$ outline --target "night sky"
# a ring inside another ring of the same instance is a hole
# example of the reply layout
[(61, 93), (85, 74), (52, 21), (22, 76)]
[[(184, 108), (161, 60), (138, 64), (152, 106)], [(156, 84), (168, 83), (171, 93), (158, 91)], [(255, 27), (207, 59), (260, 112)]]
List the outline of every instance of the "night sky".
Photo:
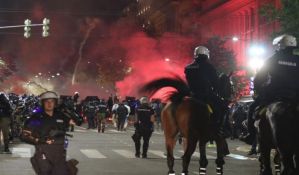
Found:
[[(99, 65), (107, 65), (100, 67), (101, 71), (107, 74), (112, 74), (105, 69), (112, 65), (119, 69), (123, 69), (123, 64), (118, 67), (113, 60), (104, 61), (110, 56), (109, 50), (119, 50), (119, 49), (111, 47), (107, 48), (102, 53), (90, 50), (98, 50), (94, 45), (109, 39), (112, 25), (117, 22), (122, 15), (122, 11), (130, 2), (130, 0), (59, 0), (40, 1), (28, 0), (13, 0), (3, 1), (0, 1), (0, 25), (2, 26), (23, 24), (25, 19), (29, 19), (34, 23), (40, 23), (45, 16), (51, 20), (50, 29), (50, 37), (46, 38), (41, 38), (41, 27), (35, 27), (31, 29), (31, 36), (28, 40), (23, 37), (23, 28), (13, 29), (6, 29), (0, 30), (0, 54), (7, 59), (14, 61), (18, 70), (15, 74), (18, 80), (26, 81), (30, 79), (40, 72), (58, 72), (65, 76), (63, 78), (68, 79), (72, 76), (75, 64), (79, 56), (79, 50), (89, 28), (93, 25), (95, 26), (91, 31), (82, 49), (82, 61), (78, 75), (78, 81), (86, 82), (90, 79), (94, 80), (98, 79)], [(116, 54), (115, 59), (117, 63), (121, 59), (122, 55)], [(86, 72), (82, 76), (80, 72)], [(116, 53), (123, 53), (120, 51)]]
[[(76, 91), (80, 91), (82, 95), (95, 95), (106, 96), (116, 92), (123, 96), (128, 95), (137, 95), (138, 87), (147, 81), (173, 72), (183, 74), (183, 65), (190, 61), (191, 49), (194, 45), (195, 38), (171, 33), (166, 33), (158, 38), (153, 38), (146, 34), (138, 24), (135, 17), (123, 17), (122, 10), (131, 2), (127, 0), (72, 0), (30, 1), (11, 0), (1, 1), (0, 16), (0, 26), (23, 24), (25, 19), (31, 19), (32, 23), (41, 23), (44, 17), (50, 18), (50, 36), (46, 38), (41, 37), (42, 27), (32, 27), (31, 36), (28, 40), (23, 37), (24, 32), (23, 28), (0, 30), (0, 55), (15, 62), (17, 70), (14, 75), (1, 84), (1, 88), (18, 93), (39, 93), (38, 84), (47, 89), (57, 91), (62, 94), (70, 94)], [(165, 58), (169, 58), (175, 62), (165, 62)], [(78, 62), (78, 73), (73, 73)], [(62, 75), (58, 77), (50, 78), (58, 73)]]

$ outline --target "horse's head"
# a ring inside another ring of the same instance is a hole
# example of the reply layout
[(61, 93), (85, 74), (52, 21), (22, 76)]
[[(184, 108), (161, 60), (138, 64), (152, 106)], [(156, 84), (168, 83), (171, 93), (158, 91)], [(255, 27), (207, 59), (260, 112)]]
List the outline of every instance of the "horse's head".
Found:
[(222, 73), (219, 77), (220, 92), (219, 93), (221, 94), (218, 94), (226, 100), (229, 100), (231, 97), (233, 93), (233, 88), (231, 87), (233, 87), (230, 77), (231, 79), (232, 73), (229, 74), (229, 75)]

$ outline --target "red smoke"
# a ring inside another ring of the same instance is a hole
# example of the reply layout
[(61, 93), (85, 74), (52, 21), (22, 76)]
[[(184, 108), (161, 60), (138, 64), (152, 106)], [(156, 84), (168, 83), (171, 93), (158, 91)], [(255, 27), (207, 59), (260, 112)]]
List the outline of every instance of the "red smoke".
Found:
[[(43, 17), (48, 17), (51, 21), (49, 38), (41, 38), (42, 28), (33, 29), (31, 38), (25, 39), (20, 35), (13, 37), (9, 36), (5, 39), (6, 45), (2, 49), (15, 53), (17, 65), (19, 71), (16, 75), (16, 79), (10, 79), (10, 83), (14, 83), (13, 91), (18, 92), (23, 92), (21, 84), (31, 80), (37, 73), (58, 72), (62, 74), (63, 78), (53, 81), (54, 86), (54, 90), (61, 94), (72, 94), (76, 91), (80, 92), (82, 98), (87, 95), (97, 95), (102, 97), (106, 97), (112, 93), (115, 93), (113, 86), (116, 81), (117, 92), (121, 97), (130, 96), (136, 96), (143, 95), (137, 93), (140, 87), (148, 81), (174, 73), (179, 75), (184, 78), (183, 72), (185, 65), (191, 61), (193, 48), (197, 43), (195, 38), (170, 33), (166, 33), (161, 37), (157, 38), (153, 38), (140, 31), (131, 19), (123, 18), (111, 24), (108, 24), (99, 20), (96, 27), (91, 32), (82, 51), (82, 62), (80, 65), (81, 74), (80, 72), (81, 81), (75, 85), (71, 85), (71, 79), (75, 63), (79, 57), (78, 53), (79, 47), (85, 35), (87, 25), (85, 17), (75, 18), (66, 14), (48, 14), (44, 12), (45, 8), (35, 4), (31, 14), (22, 17), (22, 20), (28, 18), (32, 18), (34, 23), (41, 23)], [(89, 67), (85, 64), (90, 60), (93, 66), (98, 66), (102, 68), (100, 74), (111, 82), (106, 85), (104, 89), (96, 81), (98, 72), (90, 72)], [(127, 74), (115, 73), (117, 70), (128, 71)], [(23, 31), (19, 31), (21, 35)]]
[(191, 57), (193, 40), (189, 38), (180, 36), (173, 34), (168, 33), (164, 35), (158, 40), (149, 37), (145, 34), (140, 32), (134, 34), (124, 42), (123, 41), (123, 46), (126, 50), (129, 66), (132, 67), (132, 72), (122, 81), (116, 83), (119, 95), (123, 97), (129, 95), (134, 96), (141, 95), (137, 93), (141, 86), (147, 82), (154, 79), (166, 76), (169, 76), (174, 73), (184, 77), (183, 73), (184, 67), (187, 63), (191, 61)]

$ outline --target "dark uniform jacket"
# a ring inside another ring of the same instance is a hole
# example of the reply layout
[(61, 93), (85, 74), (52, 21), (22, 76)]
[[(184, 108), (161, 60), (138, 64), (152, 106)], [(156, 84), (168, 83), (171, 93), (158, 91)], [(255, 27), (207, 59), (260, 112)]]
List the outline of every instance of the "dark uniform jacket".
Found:
[(267, 60), (261, 70), (257, 74), (254, 81), (255, 90), (258, 94), (269, 98), (271, 96), (288, 95), (291, 93), (298, 93), (299, 89), (299, 49), (292, 47), (287, 47), (286, 49), (276, 52), (272, 57)]
[(53, 145), (64, 145), (66, 128), (68, 127), (69, 120), (68, 122), (62, 115), (57, 112), (54, 112), (54, 115), (51, 117), (47, 115), (47, 114), (43, 112), (38, 112), (40, 113), (36, 113), (30, 118), (25, 122), (24, 130), (22, 134), (22, 139), (26, 142), (33, 145), (42, 146), (42, 145), (46, 146), (52, 146), (45, 143), (47, 139), (51, 139), (55, 140)]
[(105, 113), (106, 115), (107, 111), (107, 105), (104, 103), (102, 103), (98, 105), (98, 111), (101, 113)]
[(153, 130), (153, 122), (151, 120), (151, 116), (154, 115), (154, 111), (150, 106), (146, 105), (142, 105), (136, 109), (137, 120), (137, 124), (139, 127), (139, 129), (152, 130)]
[(185, 75), (191, 91), (195, 97), (198, 97), (203, 99), (204, 101), (213, 91), (217, 93), (218, 93), (219, 86), (218, 83), (218, 77), (215, 68), (206, 60), (198, 60), (189, 65), (185, 68)]
[[(66, 155), (65, 144), (67, 144), (65, 141), (66, 129), (68, 126), (69, 121), (64, 118), (59, 112), (55, 112), (53, 116), (48, 116), (45, 112), (41, 112), (34, 114), (31, 118), (26, 121), (24, 129), (22, 133), (22, 139), (28, 143), (35, 145), (36, 150), (34, 156), (30, 160), (32, 165), (34, 169), (37, 174), (48, 175), (67, 175), (76, 174), (77, 169), (73, 165), (69, 165), (66, 161)], [(48, 144), (45, 142), (49, 139), (54, 140), (54, 144)]]
[(4, 117), (9, 118), (11, 117), (12, 109), (8, 99), (7, 98), (4, 94), (0, 94), (0, 117)]

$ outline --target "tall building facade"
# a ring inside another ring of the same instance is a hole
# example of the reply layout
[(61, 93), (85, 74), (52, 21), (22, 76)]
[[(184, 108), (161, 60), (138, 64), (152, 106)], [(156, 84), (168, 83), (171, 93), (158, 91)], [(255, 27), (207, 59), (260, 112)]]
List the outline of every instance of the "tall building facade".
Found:
[[(270, 45), (271, 37), (271, 34), (280, 27), (275, 23), (269, 23), (261, 16), (259, 12), (262, 6), (268, 3), (273, 3), (276, 7), (280, 6), (280, 0), (136, 0), (134, 4), (135, 11), (134, 15), (140, 26), (144, 28), (145, 31), (155, 36), (159, 36), (166, 32), (171, 32), (180, 33), (183, 35), (188, 35), (193, 34), (200, 38), (199, 43), (203, 43), (211, 37), (218, 36), (223, 39), (227, 39), (227, 47), (231, 48), (236, 55), (237, 62), (239, 66), (243, 66), (247, 65), (248, 59), (248, 51), (251, 46), (256, 45), (261, 45), (266, 48), (268, 47), (266, 57), (267, 57), (272, 53)], [(235, 41), (232, 40), (234, 37)]]
[(221, 38), (228, 39), (227, 44), (236, 54), (237, 62), (239, 66), (244, 66), (248, 64), (248, 59), (249, 53), (250, 48), (254, 46), (258, 46), (266, 48), (264, 56), (267, 57), (272, 53), (270, 42), (271, 44), (271, 34), (275, 31), (279, 29), (278, 23), (270, 23), (265, 20), (265, 18), (260, 15), (260, 10), (264, 5), (268, 3), (272, 3), (279, 8), (280, 4), (280, 0), (229, 0), (225, 1), (221, 0), (206, 0), (202, 2), (202, 7), (200, 15), (198, 17), (198, 26), (200, 26), (200, 30), (201, 36), (205, 39), (215, 36), (220, 36)]

